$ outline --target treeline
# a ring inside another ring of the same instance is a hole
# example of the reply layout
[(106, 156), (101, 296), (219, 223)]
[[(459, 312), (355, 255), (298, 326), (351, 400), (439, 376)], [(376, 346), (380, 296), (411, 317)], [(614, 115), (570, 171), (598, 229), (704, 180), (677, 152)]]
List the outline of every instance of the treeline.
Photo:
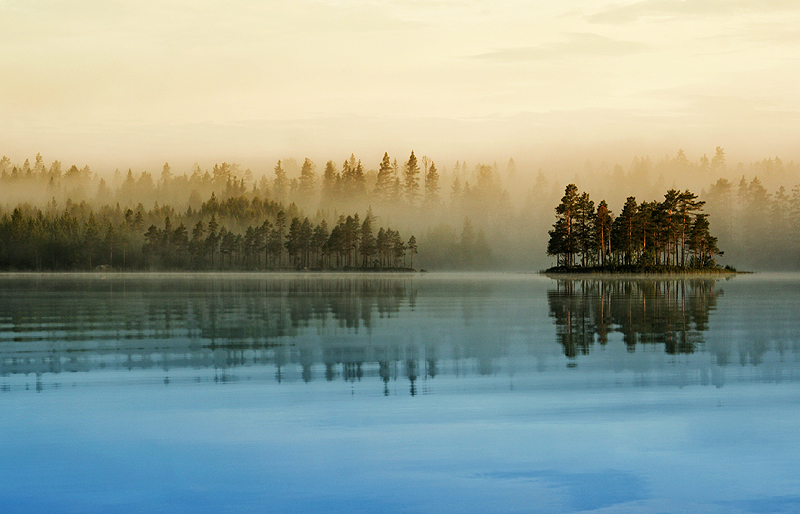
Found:
[[(693, 161), (683, 151), (655, 160), (637, 156), (626, 166), (604, 162), (569, 165), (543, 170), (535, 168), (518, 169), (512, 158), (505, 165), (457, 162), (444, 166), (421, 154), (405, 154), (403, 159), (379, 153), (363, 161), (355, 156), (316, 164), (309, 159), (272, 161), (256, 172), (236, 163), (222, 162), (206, 168), (197, 164), (178, 171), (166, 163), (154, 170), (94, 170), (83, 164), (46, 163), (40, 154), (21, 164), (0, 157), (0, 214), (37, 207), (47, 212), (53, 199), (61, 212), (68, 202), (75, 206), (85, 202), (99, 218), (101, 210), (120, 204), (120, 212), (159, 212), (157, 218), (144, 220), (143, 232), (151, 225), (164, 229), (165, 205), (178, 212), (199, 212), (212, 193), (226, 214), (217, 214), (217, 221), (228, 230), (244, 237), (248, 225), (259, 226), (266, 217), (242, 225), (239, 211), (256, 200), (272, 206), (271, 224), (278, 209), (286, 212), (287, 230), (296, 215), (302, 223), (305, 212), (315, 227), (325, 218), (331, 230), (342, 213), (364, 213), (372, 206), (382, 222), (406, 234), (416, 233), (420, 249), (414, 264), (427, 269), (539, 269), (553, 263), (547, 255), (548, 232), (552, 227), (552, 208), (563, 195), (563, 184), (570, 182), (613, 205), (625, 205), (626, 197), (657, 198), (669, 189), (701, 191), (698, 195), (714, 222), (714, 235), (725, 256), (713, 255), (717, 261), (751, 269), (800, 269), (800, 240), (795, 229), (800, 223), (800, 186), (800, 164), (775, 157), (747, 164), (729, 165), (722, 147)], [(645, 248), (628, 252), (632, 260), (651, 258)], [(189, 233), (199, 219), (183, 220)], [(169, 214), (174, 230), (180, 223), (174, 213)], [(207, 226), (211, 214), (203, 213), (203, 221)], [(584, 254), (573, 254), (579, 264)], [(289, 258), (284, 254), (283, 265), (288, 266)]]
[(637, 203), (635, 197), (628, 197), (619, 215), (614, 217), (604, 199), (596, 208), (588, 193), (579, 193), (576, 184), (568, 184), (560, 204), (556, 208), (556, 221), (549, 235), (547, 254), (557, 258), (557, 266), (565, 268), (581, 267), (658, 266), (689, 268), (711, 268), (716, 266), (714, 256), (723, 254), (717, 246), (717, 238), (711, 235), (708, 214), (701, 212), (705, 202), (689, 191), (668, 190), (661, 202), (656, 201)]
[[(149, 202), (156, 198), (163, 203), (176, 205), (197, 204), (212, 193), (222, 198), (236, 197), (248, 193), (287, 205), (291, 203), (307, 206), (312, 202), (318, 202), (325, 207), (361, 201), (433, 205), (440, 201), (439, 173), (434, 162), (424, 155), (419, 162), (413, 151), (402, 165), (385, 153), (377, 170), (368, 169), (353, 155), (343, 161), (341, 172), (334, 161), (328, 160), (321, 174), (317, 172), (317, 165), (306, 157), (301, 166), (293, 159), (277, 161), (271, 173), (256, 178), (250, 169), (242, 170), (238, 163), (216, 163), (211, 170), (202, 170), (198, 163), (193, 166), (190, 174), (174, 174), (168, 162), (164, 164), (158, 177), (147, 171), (135, 175), (130, 168), (125, 175), (117, 169), (111, 184), (99, 177), (87, 166), (80, 167), (73, 165), (66, 170), (58, 160), (47, 166), (40, 153), (32, 165), (28, 159), (20, 166), (12, 165), (8, 156), (0, 157), (0, 184), (9, 189), (32, 186), (37, 191), (27, 191), (36, 196), (49, 198), (88, 200), (93, 198), (100, 204), (119, 202), (123, 204)], [(463, 186), (460, 182), (457, 186), (460, 195)]]
[[(229, 223), (235, 224), (237, 233), (245, 239), (247, 226), (239, 225), (243, 203), (262, 202), (271, 205), (273, 219), (278, 208), (285, 210), (290, 229), (293, 211), (317, 212), (309, 221), (318, 226), (323, 217), (330, 223), (338, 219), (338, 212), (365, 212), (374, 205), (385, 220), (390, 220), (405, 231), (421, 233), (421, 257), (436, 268), (487, 269), (496, 262), (486, 234), (500, 234), (491, 227), (517, 226), (508, 194), (502, 190), (499, 166), (477, 165), (472, 169), (457, 161), (448, 177), (453, 182), (448, 192), (441, 191), (439, 169), (426, 155), (418, 158), (413, 151), (403, 163), (385, 153), (375, 169), (370, 169), (352, 154), (339, 165), (329, 160), (321, 171), (309, 158), (300, 164), (293, 159), (279, 160), (270, 171), (259, 178), (250, 170), (224, 162), (204, 171), (196, 164), (190, 173), (176, 174), (168, 163), (164, 163), (160, 176), (145, 171), (138, 174), (116, 172), (113, 179), (100, 177), (87, 166), (64, 168), (58, 160), (47, 166), (39, 153), (33, 163), (12, 166), (7, 156), (0, 160), (0, 204), (6, 199), (8, 212), (18, 206), (24, 211), (32, 206), (10, 204), (23, 198), (47, 212), (50, 203), (79, 205), (83, 202), (97, 211), (119, 204), (122, 211), (144, 212), (144, 205), (155, 205), (154, 212), (190, 210), (202, 212), (206, 225), (210, 220), (203, 198), (215, 198)], [(399, 229), (385, 230), (386, 243), (376, 226), (375, 246), (382, 248), (395, 245)], [(381, 250), (367, 258), (393, 266), (391, 252)], [(319, 259), (319, 251), (298, 250), (298, 261)], [(152, 224), (162, 231), (165, 227), (163, 214), (158, 220), (145, 220), (144, 231)], [(157, 258), (171, 266), (176, 258), (183, 263), (186, 251), (181, 250), (179, 257)], [(254, 259), (239, 258), (244, 251), (230, 251), (234, 260), (249, 262)], [(186, 232), (191, 232), (197, 221), (186, 222)], [(173, 230), (179, 223), (175, 215), (170, 215)], [(284, 255), (281, 261), (285, 267), (290, 258)], [(514, 162), (510, 160), (507, 170), (514, 170)], [(214, 254), (215, 266), (221, 255)], [(323, 256), (324, 263), (329, 266), (328, 257)], [(463, 227), (459, 236), (455, 227)]]
[(771, 193), (757, 176), (749, 180), (742, 176), (737, 182), (720, 178), (701, 194), (707, 201), (707, 209), (715, 218), (715, 231), (718, 235), (720, 244), (726, 249), (726, 258), (739, 264), (758, 269), (800, 269), (800, 236), (797, 228), (800, 224), (800, 184), (789, 190), (781, 185)]
[(96, 211), (84, 202), (77, 204), (70, 202), (61, 210), (54, 201), (44, 210), (29, 206), (18, 206), (12, 212), (0, 214), (0, 270), (90, 270), (100, 268), (132, 270), (266, 270), (289, 269), (398, 269), (412, 266), (418, 246), (414, 235), (405, 241), (397, 230), (376, 226), (376, 218), (369, 209), (362, 222), (358, 214), (339, 217), (330, 229), (325, 219), (310, 220), (292, 204), (287, 212), (279, 204), (258, 198), (234, 197), (220, 203), (213, 194), (198, 210), (190, 209), (180, 214), (170, 206), (121, 210), (120, 205), (102, 207)]

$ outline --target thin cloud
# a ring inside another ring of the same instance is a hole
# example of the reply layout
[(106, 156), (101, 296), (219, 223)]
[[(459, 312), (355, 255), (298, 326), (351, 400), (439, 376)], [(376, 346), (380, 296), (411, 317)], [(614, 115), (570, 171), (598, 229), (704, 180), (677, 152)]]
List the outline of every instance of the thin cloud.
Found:
[(646, 44), (634, 41), (624, 41), (611, 39), (597, 34), (587, 33), (568, 34), (567, 40), (538, 46), (526, 46), (501, 49), (473, 56), (478, 59), (505, 62), (546, 60), (574, 56), (619, 56), (632, 54), (642, 51), (647, 48)]
[(588, 21), (594, 23), (619, 24), (632, 22), (642, 18), (671, 18), (721, 16), (728, 16), (743, 12), (755, 12), (800, 11), (800, 4), (794, 0), (645, 0), (623, 6), (615, 5), (592, 15), (588, 16)]
[(748, 37), (751, 41), (775, 43), (781, 45), (795, 45), (800, 44), (800, 30), (793, 28), (788, 28), (784, 26), (777, 26), (768, 25), (756, 27)]

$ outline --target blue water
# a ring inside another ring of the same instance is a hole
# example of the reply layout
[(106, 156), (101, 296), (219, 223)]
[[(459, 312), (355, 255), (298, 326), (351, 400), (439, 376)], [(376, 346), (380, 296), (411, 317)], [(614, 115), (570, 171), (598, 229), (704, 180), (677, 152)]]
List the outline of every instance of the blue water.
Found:
[(644, 512), (800, 512), (800, 275), (747, 275), (728, 280), (557, 281), (534, 275), (156, 275), (9, 275), (0, 278), (0, 512)]

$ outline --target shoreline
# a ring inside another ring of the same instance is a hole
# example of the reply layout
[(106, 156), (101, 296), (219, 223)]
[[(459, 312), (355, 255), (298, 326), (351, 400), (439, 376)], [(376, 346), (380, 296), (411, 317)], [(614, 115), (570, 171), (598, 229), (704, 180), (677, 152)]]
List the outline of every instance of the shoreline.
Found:
[(741, 274), (753, 274), (749, 271), (739, 271), (733, 268), (689, 268), (658, 266), (622, 266), (618, 267), (577, 267), (573, 268), (553, 267), (539, 273), (552, 278), (578, 277), (609, 278), (639, 277), (637, 278), (658, 277), (731, 277)]
[(177, 269), (117, 269), (110, 268), (104, 269), (80, 270), (0, 270), (0, 275), (54, 275), (58, 274), (91, 275), (144, 275), (151, 274), (200, 275), (223, 274), (327, 274), (389, 274), (426, 273), (427, 271), (423, 269), (418, 270), (413, 268), (386, 268), (382, 269), (366, 268), (332, 269), (276, 269), (266, 270), (244, 269), (212, 270)]

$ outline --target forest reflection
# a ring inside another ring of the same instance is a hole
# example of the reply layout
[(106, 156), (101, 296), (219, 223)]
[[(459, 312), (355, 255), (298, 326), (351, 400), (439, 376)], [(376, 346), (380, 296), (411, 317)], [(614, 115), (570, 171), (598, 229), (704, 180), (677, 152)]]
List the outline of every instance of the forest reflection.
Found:
[(374, 368), (385, 383), (404, 375), (411, 381), (411, 392), (415, 395), (417, 375), (436, 376), (436, 349), (418, 350), (413, 344), (401, 343), (403, 324), (384, 323), (379, 335), (372, 332), (377, 320), (397, 320), (402, 310), (414, 311), (418, 291), (409, 279), (399, 277), (381, 278), (377, 276), (353, 277), (344, 274), (341, 278), (215, 279), (201, 276), (198, 280), (175, 279), (143, 280), (130, 279), (84, 280), (26, 278), (2, 283), (2, 296), (16, 300), (0, 303), (0, 377), (15, 374), (53, 374), (109, 369), (144, 370), (148, 369), (211, 368), (222, 370), (214, 379), (224, 382), (233, 378), (223, 371), (242, 366), (272, 365), (278, 368), (274, 378), (281, 383), (285, 367), (299, 364), (303, 381), (314, 380), (313, 366), (323, 363), (325, 379), (360, 380)]
[(670, 357), (703, 352), (712, 357), (686, 361), (692, 373), (658, 379), (682, 384), (686, 381), (724, 383), (719, 368), (736, 363), (755, 366), (777, 378), (795, 377), (794, 366), (783, 357), (787, 352), (800, 354), (800, 342), (786, 335), (787, 327), (778, 323), (731, 339), (729, 326), (711, 329), (709, 319), (722, 294), (722, 281), (711, 279), (638, 280), (543, 280), (434, 277), (426, 280), (404, 274), (386, 275), (280, 276), (246, 275), (236, 278), (199, 274), (195, 276), (77, 278), (27, 277), (0, 281), (0, 305), (0, 374), (6, 391), (9, 377), (34, 376), (39, 388), (42, 376), (70, 373), (129, 371), (132, 378), (164, 374), (163, 381), (197, 379), (225, 383), (257, 376), (278, 382), (382, 381), (384, 395), (399, 384), (412, 395), (422, 394), (436, 376), (523, 376), (575, 367), (661, 373)]
[(559, 280), (556, 289), (548, 292), (550, 315), (555, 321), (557, 338), (567, 357), (574, 358), (580, 354), (588, 354), (595, 343), (606, 345), (612, 332), (620, 333), (629, 353), (634, 353), (637, 345), (650, 345), (663, 344), (666, 354), (686, 354), (695, 352), (703, 342), (703, 332), (708, 330), (710, 312), (716, 308), (718, 296), (722, 293), (716, 286), (716, 279), (637, 280), (610, 280), (590, 279), (586, 280)]

